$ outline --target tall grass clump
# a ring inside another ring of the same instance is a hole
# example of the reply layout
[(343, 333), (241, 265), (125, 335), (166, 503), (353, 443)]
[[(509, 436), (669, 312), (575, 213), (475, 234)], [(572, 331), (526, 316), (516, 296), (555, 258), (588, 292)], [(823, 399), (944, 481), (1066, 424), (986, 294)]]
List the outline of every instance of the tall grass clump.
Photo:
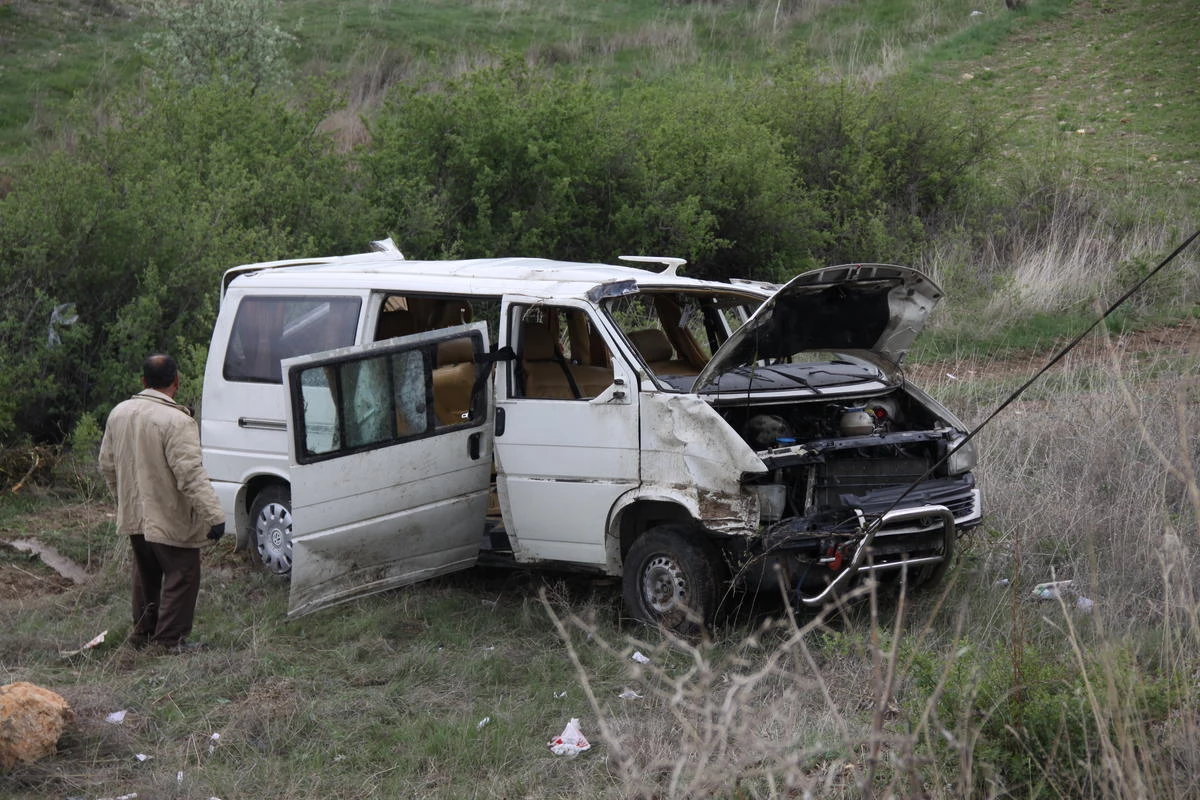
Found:
[[(1195, 469), (1197, 461), (1196, 361), (1185, 354), (1138, 350), (1132, 340), (1091, 340), (1033, 387), (981, 436), (981, 477), (988, 503), (989, 544), (985, 551), (968, 551), (967, 572), (978, 576), (966, 596), (964, 621), (949, 653), (914, 652), (910, 701), (922, 702), (927, 747), (943, 754), (940, 771), (963, 791), (997, 796), (1186, 797), (1197, 781), (1195, 758), (1161, 758), (1200, 735), (1196, 716), (1200, 699), (1193, 682), (1200, 642), (1194, 574), (1200, 505)], [(1072, 581), (1055, 600), (1034, 600), (1033, 586), (1058, 579)], [(991, 607), (986, 626), (971, 625), (972, 611)], [(997, 398), (1015, 384), (996, 383)], [(962, 390), (947, 384), (951, 398)]]

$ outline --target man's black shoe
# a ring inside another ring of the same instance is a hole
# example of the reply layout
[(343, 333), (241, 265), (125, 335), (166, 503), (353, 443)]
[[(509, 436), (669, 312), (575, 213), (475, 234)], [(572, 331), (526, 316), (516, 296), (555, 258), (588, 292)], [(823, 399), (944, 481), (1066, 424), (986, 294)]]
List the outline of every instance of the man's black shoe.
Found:
[(173, 645), (159, 644), (160, 652), (166, 655), (180, 655), (198, 652), (206, 647), (204, 643), (200, 642), (193, 642), (181, 641)]

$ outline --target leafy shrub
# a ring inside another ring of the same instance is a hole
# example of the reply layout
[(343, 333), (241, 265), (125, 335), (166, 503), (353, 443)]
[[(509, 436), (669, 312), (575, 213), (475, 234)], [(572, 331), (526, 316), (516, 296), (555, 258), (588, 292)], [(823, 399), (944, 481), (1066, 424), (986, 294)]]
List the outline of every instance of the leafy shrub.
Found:
[(996, 133), (990, 133), (987, 115), (956, 113), (935, 98), (922, 95), (899, 97), (884, 89), (868, 91), (845, 84), (822, 82), (802, 72), (783, 70), (764, 88), (763, 121), (780, 134), (788, 161), (804, 191), (828, 213), (819, 258), (828, 263), (842, 263), (870, 260), (910, 264), (938, 231), (951, 227), (975, 196), (976, 172), (996, 148)]
[(425, 258), (459, 256), (540, 255), (591, 260), (613, 250), (617, 238), (611, 229), (615, 200), (628, 191), (628, 165), (623, 141), (616, 137), (605, 111), (612, 103), (587, 83), (542, 77), (514, 64), (506, 68), (482, 71), (430, 90), (398, 90), (381, 110), (372, 127), (373, 145), (363, 159), (370, 201), (383, 228), (392, 232), (403, 251)]
[[(315, 128), (325, 109), (297, 108), (245, 86), (156, 87), (143, 97), (126, 97), (115, 106), (113, 126), (80, 132), (77, 146), (25, 166), (13, 191), (0, 201), (0, 285), (13, 286), (33, 302), (7, 303), (0, 311), (0, 341), (6, 354), (0, 366), (15, 395), (0, 411), (0, 434), (21, 430), (40, 440), (60, 441), (83, 411), (105, 410), (136, 387), (136, 374), (146, 353), (207, 339), (213, 320), (221, 271), (232, 265), (301, 251), (338, 252), (367, 239), (342, 160), (330, 152)], [(50, 343), (46, 330), (54, 306), (74, 302), (79, 321), (60, 330), (58, 343)]]
[(827, 87), (805, 71), (784, 72), (769, 79), (739, 76), (723, 82), (706, 77), (635, 86), (614, 94), (583, 81), (544, 75), (512, 63), (425, 90), (410, 89), (395, 96), (374, 120), (373, 145), (362, 159), (372, 206), (406, 251), (425, 257), (542, 254), (586, 260), (610, 259), (627, 251), (682, 256), (691, 261), (690, 274), (715, 278), (734, 276), (781, 280), (828, 261), (901, 260), (911, 256), (968, 196), (975, 164), (987, 154), (988, 142), (960, 129), (941, 109), (897, 105), (892, 98), (846, 87)]
[(147, 47), (152, 63), (162, 76), (191, 86), (215, 80), (227, 83), (249, 83), (255, 87), (287, 84), (289, 68), (285, 58), (286, 51), (297, 40), (274, 21), (275, 0), (195, 0), (186, 4), (167, 0), (152, 0), (150, 6), (164, 25), (164, 30), (148, 39)]

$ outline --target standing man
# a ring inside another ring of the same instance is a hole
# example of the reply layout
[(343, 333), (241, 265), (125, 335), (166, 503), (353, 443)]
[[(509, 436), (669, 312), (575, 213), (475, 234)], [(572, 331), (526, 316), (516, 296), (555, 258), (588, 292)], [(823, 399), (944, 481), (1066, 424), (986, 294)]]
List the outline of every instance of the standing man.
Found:
[(185, 642), (191, 632), (200, 582), (200, 548), (207, 540), (220, 540), (225, 527), (223, 510), (203, 467), (198, 429), (189, 409), (173, 401), (180, 384), (176, 361), (167, 354), (152, 354), (144, 361), (142, 379), (144, 390), (116, 406), (109, 415), (100, 449), (99, 466), (107, 484), (118, 500), (117, 532), (129, 536), (133, 557), (133, 632), (130, 639), (135, 648), (155, 644), (180, 653), (196, 645)]

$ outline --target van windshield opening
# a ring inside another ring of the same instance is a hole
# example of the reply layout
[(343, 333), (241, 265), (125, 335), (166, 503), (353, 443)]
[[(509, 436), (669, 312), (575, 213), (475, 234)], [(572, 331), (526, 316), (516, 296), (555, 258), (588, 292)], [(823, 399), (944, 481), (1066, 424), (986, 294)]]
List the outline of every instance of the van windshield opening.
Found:
[(605, 299), (602, 307), (643, 360), (647, 367), (668, 386), (681, 390), (691, 382), (734, 331), (740, 328), (764, 299), (742, 293), (705, 291), (651, 290)]

